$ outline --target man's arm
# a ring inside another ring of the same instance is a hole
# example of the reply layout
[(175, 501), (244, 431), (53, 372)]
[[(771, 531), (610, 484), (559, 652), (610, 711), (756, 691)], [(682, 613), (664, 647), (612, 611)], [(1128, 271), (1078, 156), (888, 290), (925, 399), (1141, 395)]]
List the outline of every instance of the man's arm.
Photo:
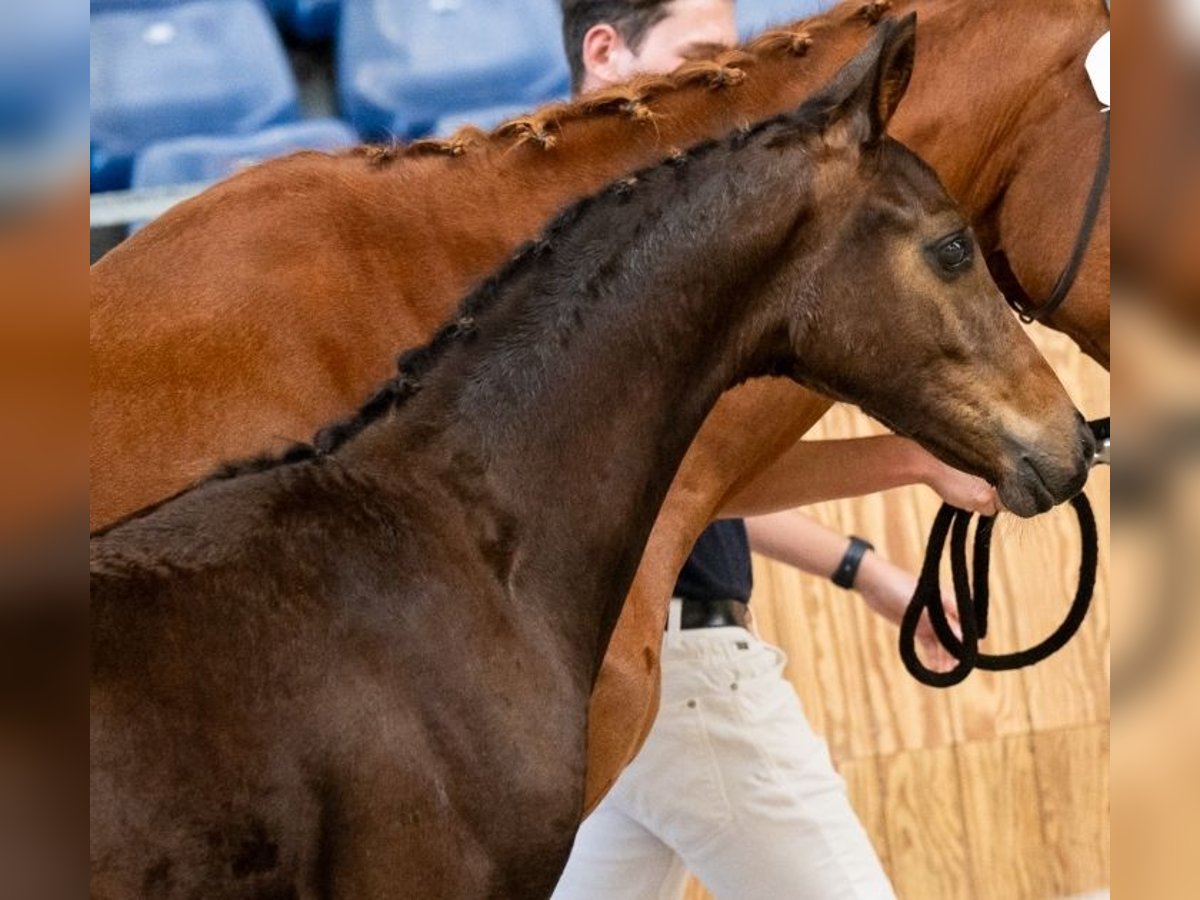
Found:
[(926, 484), (954, 506), (986, 514), (994, 514), (1000, 508), (995, 490), (984, 480), (957, 470), (943, 463), (911, 440), (893, 434), (840, 440), (799, 441), (723, 506), (720, 515), (730, 517), (763, 515), (823, 501), (863, 495), (911, 484)]
[[(796, 510), (745, 519), (751, 550), (814, 575), (829, 578), (837, 568), (849, 545), (849, 539)], [(917, 579), (913, 574), (892, 563), (870, 549), (863, 557), (852, 587), (877, 614), (898, 625), (915, 590)], [(946, 671), (953, 667), (954, 660), (937, 639), (925, 613), (916, 633), (925, 663), (937, 671)], [(957, 610), (943, 598), (943, 605), (952, 626), (957, 629)]]

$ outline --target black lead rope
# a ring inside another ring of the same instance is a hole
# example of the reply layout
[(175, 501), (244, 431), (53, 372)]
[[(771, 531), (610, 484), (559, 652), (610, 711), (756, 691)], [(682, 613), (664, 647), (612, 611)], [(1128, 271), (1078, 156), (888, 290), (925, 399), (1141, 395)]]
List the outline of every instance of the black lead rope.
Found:
[[(981, 654), (978, 643), (987, 636), (990, 594), (988, 582), (991, 544), (995, 517), (981, 516), (975, 534), (972, 567), (968, 572), (966, 544), (973, 513), (943, 503), (934, 522), (917, 588), (900, 624), (899, 653), (908, 672), (926, 686), (944, 688), (960, 683), (975, 669), (1002, 671), (1031, 666), (1058, 651), (1073, 637), (1086, 617), (1093, 596), (1098, 564), (1098, 535), (1094, 513), (1085, 495), (1080, 493), (1070, 500), (1079, 522), (1082, 547), (1078, 588), (1065, 620), (1049, 637), (1030, 649), (1004, 654)], [(926, 611), (940, 643), (959, 663), (948, 672), (938, 672), (925, 667), (917, 653), (916, 636), (921, 617)], [(948, 535), (951, 541), (950, 558), (953, 585), (962, 638), (955, 635), (943, 610), (940, 580), (940, 564)], [(1090, 423), (1096, 436), (1108, 440), (1108, 419)]]

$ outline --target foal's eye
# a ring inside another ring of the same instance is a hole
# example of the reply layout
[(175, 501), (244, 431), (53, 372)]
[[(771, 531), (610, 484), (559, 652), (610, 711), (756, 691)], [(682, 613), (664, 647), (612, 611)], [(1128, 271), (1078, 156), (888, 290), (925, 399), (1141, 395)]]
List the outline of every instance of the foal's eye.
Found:
[(970, 237), (962, 232), (944, 239), (933, 248), (933, 253), (939, 266), (947, 273), (956, 273), (968, 266), (973, 258), (973, 247)]

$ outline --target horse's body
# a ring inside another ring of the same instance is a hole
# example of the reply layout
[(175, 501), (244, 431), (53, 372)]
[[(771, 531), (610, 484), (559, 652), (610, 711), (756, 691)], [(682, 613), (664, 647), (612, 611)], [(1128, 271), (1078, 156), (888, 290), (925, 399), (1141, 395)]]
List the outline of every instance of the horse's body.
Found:
[[(92, 521), (96, 526), (181, 489), (225, 460), (307, 437), (321, 424), (346, 413), (388, 372), (397, 349), (420, 342), (465, 291), (568, 202), (669, 151), (791, 107), (863, 44), (884, 6), (847, 6), (767, 37), (717, 63), (695, 63), (671, 79), (652, 79), (512, 124), (495, 136), (336, 157), (305, 154), (249, 170), (170, 212), (105, 258), (93, 271), (92, 344)], [(929, 159), (974, 223), (986, 252), (1003, 253), (1025, 293), (1045, 297), (1069, 254), (1100, 134), (1081, 56), (1107, 24), (1102, 3), (1024, 0), (981, 12), (978, 2), (921, 2), (922, 61), (894, 132)], [(686, 460), (656, 526), (598, 687), (593, 712), (593, 800), (629, 759), (653, 717), (663, 607), (674, 577), (700, 529), (815, 423), (830, 401), (784, 382), (760, 382), (738, 390), (719, 405)], [(1100, 360), (1107, 362), (1107, 201), (1077, 285), (1052, 321)], [(819, 473), (814, 471), (812, 495), (780, 494), (782, 504), (822, 497)]]
[[(1030, 515), (1078, 491), (1093, 448), (1086, 426), (1049, 368), (1000, 302), (963, 220), (926, 166), (882, 133), (911, 71), (912, 20), (888, 28), (818, 96), (797, 111), (650, 169), (575, 206), (471, 296), (429, 346), (406, 357), (398, 374), (353, 419), (324, 431), (320, 449), (298, 446), (286, 458), (246, 465), (106, 530), (92, 544), (92, 897), (538, 897), (551, 893), (584, 808), (587, 709), (594, 679), (660, 504), (688, 447), (722, 390), (748, 377), (781, 372), (851, 401), (995, 481), (1008, 506)], [(1006, 399), (981, 412), (987, 395)]]

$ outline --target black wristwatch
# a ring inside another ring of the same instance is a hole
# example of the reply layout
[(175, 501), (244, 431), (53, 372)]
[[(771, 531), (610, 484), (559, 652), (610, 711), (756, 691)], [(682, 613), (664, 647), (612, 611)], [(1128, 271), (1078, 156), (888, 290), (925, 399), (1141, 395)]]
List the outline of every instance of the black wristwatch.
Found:
[(859, 567), (866, 552), (874, 549), (872, 544), (856, 536), (851, 536), (849, 545), (842, 559), (831, 578), (832, 582), (837, 586), (847, 589), (853, 588)]

